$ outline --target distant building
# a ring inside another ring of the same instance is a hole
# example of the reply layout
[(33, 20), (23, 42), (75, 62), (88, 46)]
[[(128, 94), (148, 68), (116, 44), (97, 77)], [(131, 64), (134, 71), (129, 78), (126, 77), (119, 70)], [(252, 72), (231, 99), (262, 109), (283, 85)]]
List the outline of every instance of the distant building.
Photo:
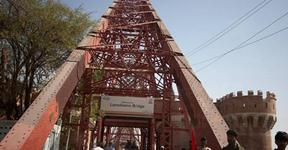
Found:
[(275, 105), (276, 101), (275, 94), (267, 91), (265, 99), (263, 96), (263, 92), (259, 91), (255, 95), (253, 91), (248, 91), (248, 95), (243, 95), (242, 91), (238, 91), (237, 94), (231, 93), (217, 100), (215, 104), (218, 109), (222, 115), (228, 125), (231, 129), (235, 130), (240, 134), (238, 139), (240, 144), (247, 150), (272, 150), (272, 143), (271, 130), (276, 122), (276, 107)]

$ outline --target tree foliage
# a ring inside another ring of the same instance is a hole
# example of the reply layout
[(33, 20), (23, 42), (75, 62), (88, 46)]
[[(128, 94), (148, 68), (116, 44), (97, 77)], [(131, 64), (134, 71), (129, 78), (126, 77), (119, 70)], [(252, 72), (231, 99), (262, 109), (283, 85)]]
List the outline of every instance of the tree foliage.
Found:
[(0, 54), (1, 58), (0, 91), (0, 106), (5, 109), (7, 119), (18, 118), (24, 110), (28, 108), (34, 97), (46, 81), (51, 73), (62, 64), (72, 50), (81, 39), (88, 27), (92, 24), (88, 14), (83, 12), (81, 8), (79, 8), (74, 10), (60, 3), (43, 0), (2, 0), (0, 3)]

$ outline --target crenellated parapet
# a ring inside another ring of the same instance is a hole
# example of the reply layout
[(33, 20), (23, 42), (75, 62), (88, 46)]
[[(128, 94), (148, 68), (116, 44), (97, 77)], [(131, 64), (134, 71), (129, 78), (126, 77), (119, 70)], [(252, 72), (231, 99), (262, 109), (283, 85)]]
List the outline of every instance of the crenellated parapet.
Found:
[[(219, 111), (222, 115), (229, 127), (230, 128), (236, 130), (239, 134), (239, 142), (247, 149), (259, 149), (268, 150), (272, 149), (271, 136), (271, 130), (276, 122), (277, 118), (276, 117), (276, 97), (274, 93), (267, 91), (265, 96), (263, 92), (258, 90), (257, 92), (250, 90), (244, 94), (241, 90), (236, 93), (232, 93), (228, 94), (221, 98), (216, 100), (215, 104)], [(260, 143), (255, 145), (255, 142)]]
[(244, 95), (242, 91), (238, 91), (236, 94), (234, 93), (227, 94), (227, 95), (219, 99), (218, 98), (215, 104), (223, 116), (224, 115), (229, 114), (234, 113), (232, 114), (239, 113), (265, 113), (276, 114), (275, 101), (276, 103), (276, 97), (274, 93), (267, 91), (265, 96), (264, 96), (262, 91), (258, 90), (258, 91), (254, 93), (254, 91), (250, 90), (245, 94)]
[(255, 94), (253, 90), (248, 90), (246, 95), (242, 93), (244, 92), (242, 91), (237, 91), (237, 92), (236, 96), (234, 92), (230, 92), (232, 93), (226, 95), (219, 99), (217, 99), (217, 103), (219, 100), (219, 102), (225, 100), (225, 99), (229, 99), (234, 97), (238, 97), (253, 96), (261, 96), (263, 100), (268, 99), (275, 99), (275, 94), (273, 92), (267, 91), (266, 93), (266, 97), (264, 97), (263, 92), (259, 90), (258, 90)]

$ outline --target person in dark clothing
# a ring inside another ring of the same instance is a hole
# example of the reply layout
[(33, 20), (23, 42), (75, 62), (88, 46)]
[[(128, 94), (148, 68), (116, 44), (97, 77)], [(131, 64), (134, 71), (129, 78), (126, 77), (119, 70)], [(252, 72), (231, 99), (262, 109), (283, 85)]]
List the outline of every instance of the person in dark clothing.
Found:
[(202, 137), (200, 140), (200, 146), (196, 149), (199, 150), (210, 150), (212, 149), (207, 146), (207, 141), (206, 137)]
[(286, 147), (288, 143), (288, 134), (286, 132), (280, 131), (276, 133), (275, 138), (275, 142), (277, 146), (277, 149), (274, 150), (285, 150)]
[(125, 146), (125, 150), (130, 150), (132, 148), (132, 144), (131, 140), (127, 140), (127, 142)]
[(138, 150), (138, 145), (137, 147), (136, 141), (133, 141), (131, 146), (131, 150)]
[(229, 130), (226, 132), (227, 136), (228, 145), (221, 149), (224, 150), (245, 150), (237, 141), (237, 139), (238, 135), (236, 131), (232, 130)]

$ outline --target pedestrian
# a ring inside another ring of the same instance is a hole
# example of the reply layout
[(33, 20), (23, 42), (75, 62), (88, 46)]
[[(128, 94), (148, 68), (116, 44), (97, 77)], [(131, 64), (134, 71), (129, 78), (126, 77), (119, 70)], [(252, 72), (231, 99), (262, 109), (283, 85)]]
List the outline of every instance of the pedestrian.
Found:
[(113, 146), (112, 142), (109, 142), (104, 149), (105, 150), (115, 150)]
[(97, 144), (95, 148), (92, 149), (94, 150), (104, 150), (103, 147), (103, 146), (102, 142), (97, 142)]
[(246, 150), (238, 143), (237, 139), (238, 135), (236, 131), (230, 129), (230, 131), (229, 129), (226, 133), (227, 137), (228, 145), (221, 149), (224, 150)]
[(282, 131), (278, 131), (275, 136), (275, 142), (277, 146), (277, 148), (273, 150), (285, 150), (286, 147), (288, 143), (288, 135), (287, 133)]
[(136, 143), (136, 141), (133, 141), (131, 146), (131, 150), (138, 150), (139, 149)]
[(131, 140), (127, 140), (127, 142), (125, 146), (125, 150), (131, 150), (132, 146), (132, 144)]
[(207, 146), (207, 141), (206, 137), (202, 137), (200, 140), (200, 146), (196, 149), (199, 150), (210, 150), (212, 149)]

